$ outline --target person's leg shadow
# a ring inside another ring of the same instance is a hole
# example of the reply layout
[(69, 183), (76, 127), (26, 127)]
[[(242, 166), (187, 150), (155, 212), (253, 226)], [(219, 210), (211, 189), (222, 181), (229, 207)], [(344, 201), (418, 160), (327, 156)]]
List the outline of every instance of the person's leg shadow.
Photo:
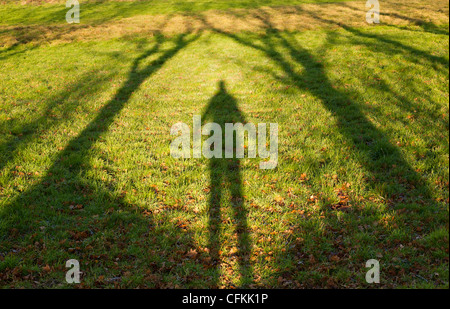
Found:
[[(253, 272), (250, 264), (251, 246), (251, 241), (248, 230), (247, 219), (248, 213), (244, 206), (243, 185), (240, 159), (235, 158), (229, 159), (224, 158), (225, 148), (225, 141), (222, 134), (222, 148), (223, 158), (211, 158), (209, 163), (210, 175), (209, 221), (209, 247), (214, 269), (214, 276), (215, 284), (218, 285), (220, 278), (220, 266), (223, 262), (219, 253), (221, 245), (220, 236), (221, 224), (222, 220), (221, 215), (221, 205), (223, 202), (224, 190), (229, 186), (230, 202), (233, 208), (235, 226), (234, 228), (237, 235), (237, 250), (234, 254), (237, 258), (239, 267), (240, 283), (240, 287), (247, 287), (253, 280)], [(219, 84), (219, 90), (210, 101), (202, 117), (202, 121), (207, 121), (216, 123), (220, 125), (224, 134), (225, 131), (225, 123), (245, 123), (245, 117), (239, 109), (235, 98), (229, 94), (225, 88), (225, 84), (222, 80)]]

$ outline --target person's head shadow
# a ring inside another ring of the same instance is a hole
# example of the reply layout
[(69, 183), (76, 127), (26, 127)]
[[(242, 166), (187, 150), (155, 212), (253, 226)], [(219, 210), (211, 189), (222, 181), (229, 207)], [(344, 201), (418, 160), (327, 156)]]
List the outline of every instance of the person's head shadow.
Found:
[[(222, 134), (222, 158), (214, 157), (209, 159), (210, 179), (209, 216), (208, 226), (209, 238), (209, 247), (214, 269), (214, 276), (215, 284), (219, 285), (221, 267), (232, 269), (233, 260), (237, 260), (239, 276), (239, 287), (246, 287), (253, 281), (250, 263), (251, 243), (248, 231), (247, 220), (247, 211), (244, 206), (243, 185), (240, 159), (234, 158), (225, 158), (224, 153), (225, 138)], [(212, 122), (220, 125), (224, 133), (226, 123), (245, 123), (245, 117), (240, 110), (237, 104), (237, 100), (228, 92), (224, 81), (220, 81), (218, 91), (210, 100), (202, 116), (202, 122)], [(232, 226), (220, 227), (226, 213), (232, 213)], [(227, 243), (228, 235), (222, 235), (221, 231), (232, 234), (237, 236), (237, 243)], [(236, 148), (235, 137), (232, 145)]]
[(218, 124), (222, 127), (224, 127), (225, 123), (245, 123), (245, 117), (238, 107), (236, 99), (231, 95), (227, 92), (225, 81), (221, 80), (218, 84), (218, 89), (217, 93), (213, 96), (209, 102), (205, 111), (202, 116), (203, 122), (208, 121), (213, 122)]

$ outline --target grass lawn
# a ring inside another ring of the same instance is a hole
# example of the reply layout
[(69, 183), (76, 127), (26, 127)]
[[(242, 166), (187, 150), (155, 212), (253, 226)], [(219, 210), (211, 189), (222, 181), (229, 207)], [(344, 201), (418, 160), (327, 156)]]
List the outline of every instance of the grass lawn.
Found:
[[(309, 30), (280, 29), (259, 5), (295, 6), (304, 1), (160, 1), (90, 3), (99, 13), (86, 15), (86, 24), (138, 15), (179, 13), (201, 22), (208, 10), (253, 9), (263, 26), (254, 31), (226, 31), (206, 22), (203, 28), (178, 33), (138, 32), (116, 37), (78, 38), (74, 41), (26, 40), (0, 46), (0, 287), (91, 288), (135, 287), (158, 288), (449, 288), (449, 25), (445, 23), (411, 20), (402, 25), (388, 23), (372, 26), (337, 25)], [(273, 170), (259, 170), (259, 159), (175, 159), (170, 156), (171, 126), (180, 121), (191, 125), (193, 115), (202, 115), (205, 122), (279, 123), (279, 166)], [(0, 6), (0, 38), (31, 24), (63, 23), (66, 9), (52, 2), (43, 6), (6, 4)], [(83, 273), (81, 285), (66, 284), (66, 260), (79, 259)], [(378, 259), (381, 266), (381, 284), (366, 284), (366, 260)]]
[[(97, 0), (79, 0), (83, 13), (83, 22), (91, 22), (99, 23), (122, 18), (143, 15), (171, 14), (182, 12), (200, 12), (210, 10), (221, 10), (235, 8), (257, 8), (263, 6), (275, 6), (296, 5), (306, 3), (346, 2), (352, 0), (244, 0), (222, 0), (218, 1), (208, 0), (147, 0), (135, 1), (131, 0), (121, 1)], [(28, 5), (18, 4), (17, 0), (5, 1), (3, 0), (4, 4), (0, 9), (0, 25), (19, 23), (22, 24), (44, 24), (65, 23), (65, 17), (67, 10), (65, 6), (65, 0), (49, 1), (45, 0), (35, 1), (28, 1), (40, 5)]]

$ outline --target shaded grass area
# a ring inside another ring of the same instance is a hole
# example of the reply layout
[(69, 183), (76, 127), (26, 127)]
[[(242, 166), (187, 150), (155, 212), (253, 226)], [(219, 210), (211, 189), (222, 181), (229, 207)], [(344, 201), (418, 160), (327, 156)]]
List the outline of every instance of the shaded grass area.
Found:
[[(260, 19), (267, 24), (265, 33), (225, 33), (213, 28), (207, 33), (149, 37), (137, 36), (121, 39), (49, 46), (23, 45), (0, 51), (0, 133), (0, 285), (4, 287), (65, 287), (65, 260), (77, 258), (84, 273), (81, 287), (293, 287), (370, 287), (365, 282), (366, 260), (380, 259), (382, 287), (448, 287), (448, 32), (434, 30), (446, 28), (397, 27), (349, 28), (298, 33), (277, 31), (261, 12)], [(204, 115), (206, 121), (278, 122), (280, 130), (279, 166), (273, 171), (259, 170), (258, 160), (176, 160), (169, 156), (170, 126), (180, 121), (191, 124), (193, 115)]]
[[(272, 6), (295, 5), (303, 3), (315, 3), (344, 2), (350, 0), (239, 0), (226, 0), (216, 1), (194, 0), (189, 1), (169, 0), (154, 0), (150, 1), (89, 1), (85, 3), (80, 0), (83, 23), (93, 24), (130, 17), (141, 15), (153, 15), (178, 13), (199, 12), (209, 10), (225, 10), (239, 8), (245, 9), (266, 6)], [(7, 3), (0, 6), (0, 25), (10, 25), (55, 24), (66, 23), (65, 17), (68, 10), (65, 6), (65, 2), (57, 4), (27, 5), (19, 5), (11, 3)]]

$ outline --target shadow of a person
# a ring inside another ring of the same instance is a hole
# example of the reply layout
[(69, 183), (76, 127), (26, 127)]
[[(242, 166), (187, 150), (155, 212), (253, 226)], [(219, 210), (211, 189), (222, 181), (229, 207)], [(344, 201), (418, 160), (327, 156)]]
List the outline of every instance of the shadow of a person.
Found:
[[(231, 159), (214, 157), (209, 159), (210, 179), (209, 220), (209, 247), (213, 265), (215, 271), (214, 276), (215, 284), (219, 284), (220, 272), (221, 259), (219, 254), (221, 242), (220, 238), (220, 225), (222, 221), (221, 214), (221, 205), (229, 204), (232, 205), (233, 220), (235, 223), (234, 231), (237, 238), (237, 250), (231, 250), (232, 258), (237, 258), (240, 278), (240, 286), (246, 286), (252, 282), (252, 271), (249, 263), (251, 248), (251, 242), (248, 231), (247, 220), (247, 211), (244, 206), (244, 201), (240, 159), (234, 158)], [(209, 121), (219, 124), (223, 132), (225, 132), (225, 123), (245, 123), (245, 117), (239, 109), (235, 98), (227, 92), (224, 81), (219, 81), (219, 91), (211, 98), (205, 111), (202, 116), (202, 122)], [(229, 187), (229, 203), (225, 202), (225, 190)], [(222, 153), (225, 154), (225, 143), (224, 136), (222, 136)], [(233, 146), (236, 148), (236, 139), (234, 136)]]

